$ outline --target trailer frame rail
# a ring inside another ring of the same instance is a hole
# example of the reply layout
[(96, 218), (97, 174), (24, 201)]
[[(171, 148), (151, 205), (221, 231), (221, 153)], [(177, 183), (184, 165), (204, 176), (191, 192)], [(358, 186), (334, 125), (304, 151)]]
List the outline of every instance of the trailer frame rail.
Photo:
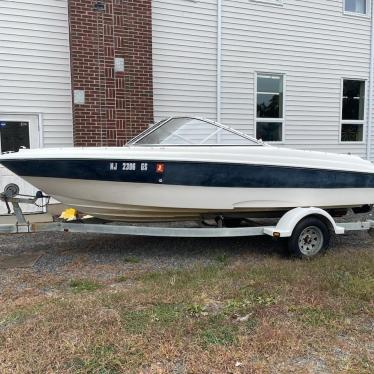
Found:
[(332, 217), (324, 210), (317, 208), (296, 208), (286, 213), (278, 222), (277, 226), (261, 226), (257, 225), (232, 228), (224, 227), (219, 224), (215, 227), (160, 227), (141, 225), (133, 225), (117, 223), (104, 223), (60, 222), (32, 223), (28, 222), (19, 204), (36, 204), (39, 199), (48, 197), (39, 192), (34, 196), (18, 195), (19, 191), (18, 186), (12, 184), (7, 186), (4, 192), (0, 194), (0, 200), (6, 203), (10, 211), (10, 203), (13, 208), (14, 214), (17, 220), (17, 224), (0, 224), (0, 234), (15, 234), (45, 232), (62, 232), (140, 236), (165, 237), (204, 238), (245, 237), (266, 235), (278, 238), (291, 238), (293, 230), (300, 221), (304, 218), (313, 215), (318, 215), (328, 217), (336, 234), (343, 234), (350, 231), (368, 231), (374, 228), (374, 221), (372, 220), (353, 222), (336, 223)]

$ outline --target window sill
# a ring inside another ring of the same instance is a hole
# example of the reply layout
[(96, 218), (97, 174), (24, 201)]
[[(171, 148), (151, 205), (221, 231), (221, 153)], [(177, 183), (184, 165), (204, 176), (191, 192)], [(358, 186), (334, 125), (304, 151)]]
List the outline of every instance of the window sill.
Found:
[[(281, 140), (283, 141), (261, 141), (265, 144), (276, 145), (282, 145), (286, 144), (285, 140)], [(257, 140), (259, 140), (258, 138)]]
[(365, 14), (353, 12), (345, 11), (343, 11), (343, 15), (345, 16), (357, 18), (369, 19), (370, 18), (370, 14), (369, 12)]
[(344, 141), (340, 140), (339, 143), (339, 144), (346, 145), (346, 144), (353, 145), (365, 145), (366, 143), (367, 142), (363, 140), (361, 141)]

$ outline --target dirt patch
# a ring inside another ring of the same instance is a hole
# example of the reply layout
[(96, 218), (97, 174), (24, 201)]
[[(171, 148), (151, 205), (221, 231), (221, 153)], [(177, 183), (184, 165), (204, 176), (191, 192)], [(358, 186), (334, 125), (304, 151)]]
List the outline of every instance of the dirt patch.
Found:
[(12, 256), (0, 256), (0, 269), (4, 269), (25, 268), (30, 268), (34, 266), (35, 264), (43, 255), (44, 254), (41, 253), (37, 254), (23, 254)]

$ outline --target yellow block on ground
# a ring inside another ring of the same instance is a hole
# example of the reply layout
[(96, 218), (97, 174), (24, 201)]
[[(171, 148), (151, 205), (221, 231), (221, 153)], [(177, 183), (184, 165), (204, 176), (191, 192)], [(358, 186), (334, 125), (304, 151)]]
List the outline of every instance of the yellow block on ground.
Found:
[(78, 213), (76, 209), (72, 208), (69, 208), (62, 212), (62, 213), (60, 217), (58, 218), (70, 221), (72, 220), (76, 220)]

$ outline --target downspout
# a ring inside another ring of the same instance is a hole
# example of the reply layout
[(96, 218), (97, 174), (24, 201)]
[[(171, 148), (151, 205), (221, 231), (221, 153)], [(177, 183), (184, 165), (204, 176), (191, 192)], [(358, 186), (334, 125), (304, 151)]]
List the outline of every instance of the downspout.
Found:
[(371, 0), (371, 36), (370, 59), (369, 83), (369, 89), (368, 98), (369, 102), (368, 104), (368, 108), (369, 114), (368, 112), (367, 134), (367, 158), (370, 162), (371, 158), (372, 132), (373, 113), (374, 107), (373, 108), (374, 93), (374, 36), (374, 0)]
[(222, 66), (222, 0), (217, 0), (217, 67), (216, 98), (216, 116), (217, 122), (221, 122), (221, 88)]

